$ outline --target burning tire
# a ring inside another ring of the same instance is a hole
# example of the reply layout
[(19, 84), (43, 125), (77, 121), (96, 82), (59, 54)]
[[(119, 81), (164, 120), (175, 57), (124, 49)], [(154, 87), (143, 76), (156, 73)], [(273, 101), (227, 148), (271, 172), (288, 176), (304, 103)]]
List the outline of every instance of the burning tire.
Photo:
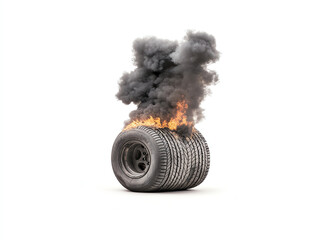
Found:
[(206, 177), (209, 169), (210, 161), (209, 148), (204, 138), (198, 130), (194, 129), (191, 136), (184, 136), (166, 128), (155, 128), (140, 126), (139, 127), (124, 131), (120, 133), (113, 144), (112, 153), (112, 164), (113, 170), (119, 182), (126, 188), (132, 191), (146, 192), (149, 191), (159, 191), (182, 190), (195, 187), (202, 183)]

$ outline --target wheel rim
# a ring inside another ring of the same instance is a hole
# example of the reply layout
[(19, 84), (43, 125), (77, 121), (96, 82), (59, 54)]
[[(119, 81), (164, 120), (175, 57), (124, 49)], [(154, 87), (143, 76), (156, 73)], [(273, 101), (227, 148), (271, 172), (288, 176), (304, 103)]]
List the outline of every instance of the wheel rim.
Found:
[(145, 175), (149, 169), (151, 161), (149, 160), (151, 160), (148, 148), (142, 143), (138, 141), (129, 141), (124, 145), (123, 150), (121, 156), (121, 163), (123, 171), (130, 177), (139, 178)]

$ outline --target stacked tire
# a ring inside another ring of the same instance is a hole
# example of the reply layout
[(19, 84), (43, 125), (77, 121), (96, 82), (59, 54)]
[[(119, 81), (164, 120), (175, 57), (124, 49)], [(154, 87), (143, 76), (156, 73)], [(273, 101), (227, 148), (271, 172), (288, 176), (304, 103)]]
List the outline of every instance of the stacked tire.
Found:
[(167, 128), (155, 128), (140, 126), (139, 127), (121, 132), (115, 140), (112, 150), (112, 165), (114, 173), (120, 183), (128, 190), (142, 192), (183, 190), (195, 187), (202, 183), (208, 174), (210, 163), (210, 158), (209, 149), (205, 139), (198, 130), (194, 129), (191, 136), (180, 135), (175, 132)]

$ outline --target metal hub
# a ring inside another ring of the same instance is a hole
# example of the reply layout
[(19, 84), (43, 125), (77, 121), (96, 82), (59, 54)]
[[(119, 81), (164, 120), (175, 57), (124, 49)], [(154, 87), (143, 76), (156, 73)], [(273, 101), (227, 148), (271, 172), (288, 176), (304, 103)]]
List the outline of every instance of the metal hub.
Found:
[(135, 177), (138, 178), (144, 176), (147, 172), (150, 166), (150, 155), (148, 150), (145, 145), (138, 141), (130, 141), (125, 144), (121, 155), (121, 160), (124, 172), (131, 177)]

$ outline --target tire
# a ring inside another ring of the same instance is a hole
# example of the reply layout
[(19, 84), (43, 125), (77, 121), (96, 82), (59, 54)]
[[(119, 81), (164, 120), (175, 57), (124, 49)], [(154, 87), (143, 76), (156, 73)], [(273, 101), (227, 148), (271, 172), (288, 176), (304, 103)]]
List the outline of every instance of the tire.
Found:
[(166, 128), (155, 128), (140, 126), (139, 127), (121, 132), (115, 140), (112, 150), (112, 166), (115, 176), (122, 185), (129, 190), (141, 192), (183, 190), (195, 187), (202, 183), (205, 179), (208, 173), (210, 164), (210, 156), (208, 146), (204, 138), (198, 130), (194, 129), (192, 136), (188, 137), (182, 136)]

